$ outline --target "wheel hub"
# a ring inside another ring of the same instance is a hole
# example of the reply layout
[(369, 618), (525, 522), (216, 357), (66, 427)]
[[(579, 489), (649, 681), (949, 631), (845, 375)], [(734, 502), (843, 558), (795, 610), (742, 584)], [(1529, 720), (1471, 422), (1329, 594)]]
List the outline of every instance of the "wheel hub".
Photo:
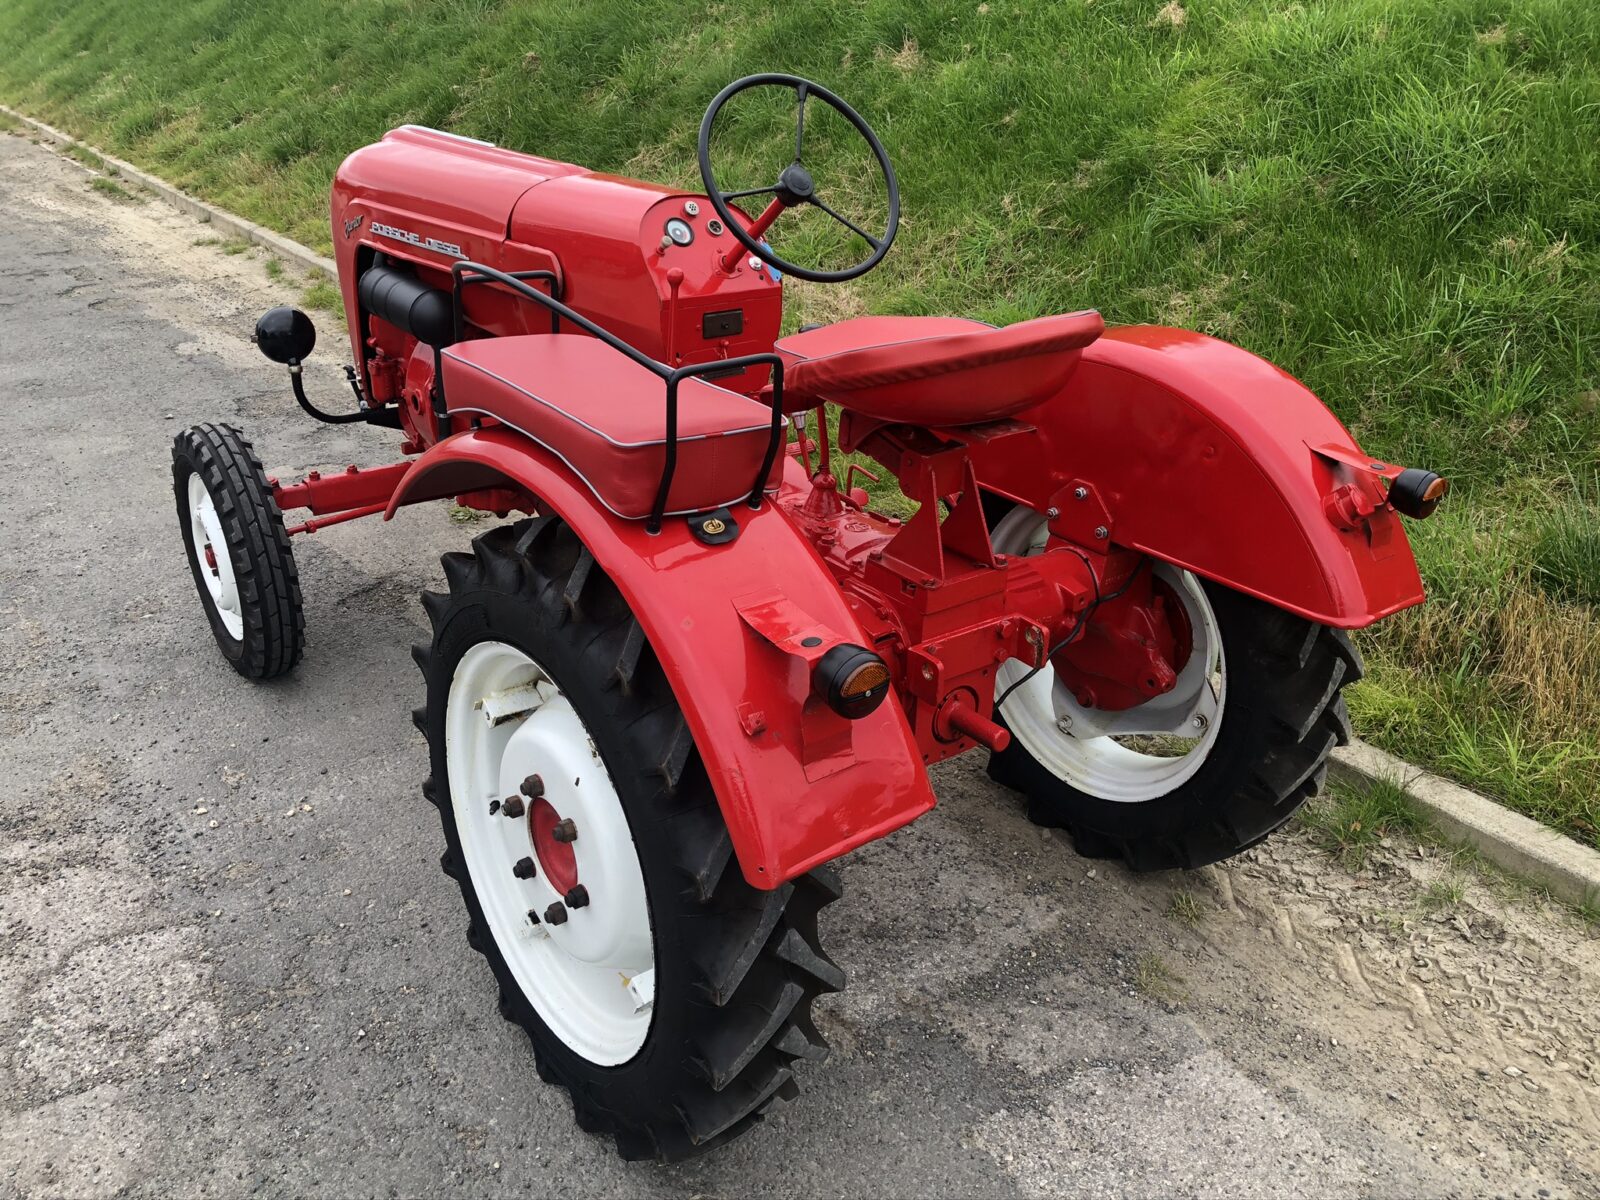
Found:
[(579, 884), (576, 854), (571, 843), (558, 840), (556, 833), (564, 819), (546, 798), (542, 797), (535, 800), (527, 816), (530, 837), (537, 857), (546, 877), (556, 889), (565, 895)]
[[(1124, 697), (1134, 703), (1115, 709), (1093, 703), (1095, 695), (1078, 696), (1054, 664), (1031, 676), (1027, 665), (1012, 659), (997, 671), (997, 686), (1001, 691), (1023, 680), (1003, 706), (1002, 715), (1015, 740), (1040, 764), (1071, 787), (1106, 800), (1137, 803), (1165, 795), (1191, 778), (1208, 758), (1220, 729), (1226, 694), (1226, 668), (1219, 627), (1203, 587), (1193, 574), (1159, 563), (1150, 568), (1152, 606), (1159, 600), (1172, 633), (1156, 647), (1172, 672), (1170, 681), (1152, 673), (1156, 686), (1146, 685), (1144, 694)], [(997, 553), (1024, 555), (1045, 552), (1049, 535), (1044, 516), (1019, 506), (996, 525), (992, 542)]]

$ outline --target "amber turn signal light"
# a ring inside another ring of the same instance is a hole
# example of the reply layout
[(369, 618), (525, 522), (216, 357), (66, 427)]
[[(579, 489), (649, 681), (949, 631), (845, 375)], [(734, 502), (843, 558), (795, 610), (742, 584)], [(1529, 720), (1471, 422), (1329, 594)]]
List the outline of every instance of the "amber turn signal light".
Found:
[(890, 673), (884, 661), (874, 652), (853, 644), (841, 643), (828, 650), (817, 660), (812, 673), (813, 690), (838, 714), (849, 719), (858, 719), (872, 713), (889, 693)]
[(1403, 515), (1416, 519), (1430, 517), (1449, 490), (1449, 481), (1433, 472), (1417, 468), (1408, 468), (1395, 477), (1389, 488), (1388, 499), (1392, 506)]

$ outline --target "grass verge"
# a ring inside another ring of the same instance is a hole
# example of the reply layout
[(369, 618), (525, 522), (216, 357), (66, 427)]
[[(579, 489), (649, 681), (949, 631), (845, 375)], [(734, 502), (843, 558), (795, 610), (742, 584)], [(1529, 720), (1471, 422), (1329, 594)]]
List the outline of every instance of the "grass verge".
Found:
[[(692, 184), (694, 132), (706, 100), (727, 80), (760, 68), (808, 74), (847, 96), (878, 126), (899, 166), (906, 206), (902, 238), (882, 268), (852, 285), (790, 287), (791, 322), (831, 320), (865, 311), (962, 313), (998, 321), (1098, 305), (1110, 321), (1188, 325), (1240, 343), (1304, 378), (1375, 454), (1445, 472), (1458, 488), (1439, 518), (1413, 529), (1432, 604), (1387, 622), (1363, 639), (1373, 671), (1351, 696), (1361, 734), (1593, 844), (1600, 844), (1600, 386), (1593, 327), (1600, 304), (1600, 7), (1567, 0), (1212, 0), (1204, 5), (1137, 0), (865, 0), (851, 4), (734, 5), (725, 0), (552, 0), (533, 6), (481, 0), (357, 0), (333, 10), (314, 0), (253, 6), (206, 0), (173, 7), (148, 0), (16, 0), (0, 9), (0, 95), (196, 193), (327, 252), (327, 182), (342, 156), (400, 122), (421, 123), (608, 170)], [(307, 303), (336, 305), (337, 292), (318, 282)]]

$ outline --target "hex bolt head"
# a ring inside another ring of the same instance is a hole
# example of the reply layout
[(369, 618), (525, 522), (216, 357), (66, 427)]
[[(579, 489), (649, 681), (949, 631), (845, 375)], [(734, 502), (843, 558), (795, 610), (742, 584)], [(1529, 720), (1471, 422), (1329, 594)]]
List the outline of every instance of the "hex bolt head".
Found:
[(513, 873), (517, 878), (526, 880), (534, 877), (536, 873), (536, 867), (532, 857), (523, 857), (516, 862), (513, 867)]
[(541, 775), (534, 773), (525, 778), (520, 789), (523, 795), (530, 799), (536, 799), (544, 796), (544, 785)]
[(548, 906), (544, 914), (545, 922), (552, 925), (560, 925), (565, 923), (569, 917), (564, 903), (557, 901)]
[(1079, 501), (1083, 501), (1087, 499), (1089, 494), (1087, 488), (1083, 486), (1079, 486), (1074, 489), (1073, 494), (1075, 499)]
[(1073, 722), (1069, 715), (1061, 715), (1057, 721), (1057, 726), (1060, 732), (1068, 735), (1071, 731)]
[(574, 821), (569, 817), (561, 820), (552, 827), (552, 836), (557, 843), (570, 844), (577, 839), (578, 833)]
[(565, 903), (569, 908), (576, 909), (588, 906), (590, 899), (586, 888), (583, 884), (578, 884), (568, 891), (565, 897)]
[(1059, 508), (1052, 506), (1047, 509), (1046, 514), (1048, 520), (1055, 520), (1059, 515)]
[(1203, 730), (1208, 726), (1208, 719), (1202, 714), (1196, 714), (1193, 718), (1192, 722), (1195, 728)]
[(1094, 535), (1096, 539), (1103, 540), (1109, 536), (1109, 530), (1105, 525), (1099, 525), (1094, 531)]
[(524, 802), (521, 796), (513, 795), (508, 797), (502, 802), (501, 809), (504, 815), (513, 819), (522, 817), (526, 811)]

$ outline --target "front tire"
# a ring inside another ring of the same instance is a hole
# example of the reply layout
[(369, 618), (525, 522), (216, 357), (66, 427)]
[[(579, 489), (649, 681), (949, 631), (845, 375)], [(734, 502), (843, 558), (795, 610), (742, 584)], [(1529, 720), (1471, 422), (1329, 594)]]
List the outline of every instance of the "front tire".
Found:
[(232, 425), (207, 423), (191, 427), (176, 436), (173, 447), (173, 479), (178, 516), (189, 566), (209, 623), (223, 655), (241, 675), (263, 681), (289, 672), (303, 655), (305, 626), (298, 575), (283, 518), (263, 469), (250, 443)]
[[(1187, 608), (1197, 657), (1209, 641), (1207, 716), (1194, 718), (1189, 738), (1168, 737), (1162, 746), (1135, 737), (1077, 736), (1086, 716), (1104, 721), (1108, 714), (1086, 714), (1056, 689), (1050, 666), (1010, 697), (994, 717), (1014, 734), (1009, 747), (989, 760), (991, 778), (1026, 795), (1029, 815), (1037, 824), (1065, 829), (1085, 857), (1120, 858), (1135, 870), (1192, 869), (1225, 859), (1262, 841), (1322, 788), (1331, 751), (1350, 739), (1349, 719), (1340, 690), (1363, 674), (1360, 656), (1344, 631), (1321, 626), (1192, 574), (1157, 565), (1158, 576)], [(1013, 554), (1036, 552), (1044, 545), (1044, 517), (1018, 506), (995, 523), (995, 550)], [(1007, 663), (996, 684), (1002, 690), (1025, 673), (1021, 663)], [(1127, 727), (1149, 726), (1133, 708)], [(1157, 697), (1149, 706), (1169, 703), (1169, 697)]]
[[(569, 1089), (580, 1127), (614, 1137), (623, 1157), (677, 1160), (696, 1155), (747, 1130), (776, 1099), (795, 1097), (794, 1062), (827, 1053), (809, 1013), (817, 995), (840, 989), (844, 976), (819, 946), (816, 916), (841, 891), (830, 871), (815, 871), (771, 892), (754, 889), (742, 877), (710, 781), (661, 666), (619, 591), (566, 523), (548, 516), (494, 529), (475, 540), (472, 553), (444, 556), (448, 594), (423, 594), (434, 637), (414, 651), (427, 683), (427, 703), (416, 716), (430, 744), (432, 775), (424, 794), (439, 808), (446, 846), (441, 865), (460, 887), (469, 914), (468, 943), (484, 955), (499, 984), (501, 1014), (528, 1032), (540, 1078)], [(575, 837), (552, 842), (555, 824), (570, 816)], [(571, 888), (581, 881), (586, 894), (573, 906)]]

